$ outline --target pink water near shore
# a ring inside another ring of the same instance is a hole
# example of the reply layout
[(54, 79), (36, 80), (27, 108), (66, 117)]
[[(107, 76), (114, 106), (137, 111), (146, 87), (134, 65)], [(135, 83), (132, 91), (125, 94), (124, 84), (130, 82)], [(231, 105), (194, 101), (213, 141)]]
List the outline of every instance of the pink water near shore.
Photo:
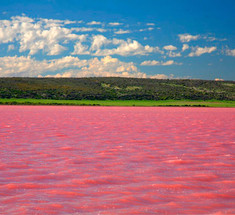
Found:
[(77, 107), (55, 106), (0, 106), (0, 214), (97, 214), (235, 214), (235, 149), (234, 145), (235, 135), (235, 108), (188, 108), (144, 107)]

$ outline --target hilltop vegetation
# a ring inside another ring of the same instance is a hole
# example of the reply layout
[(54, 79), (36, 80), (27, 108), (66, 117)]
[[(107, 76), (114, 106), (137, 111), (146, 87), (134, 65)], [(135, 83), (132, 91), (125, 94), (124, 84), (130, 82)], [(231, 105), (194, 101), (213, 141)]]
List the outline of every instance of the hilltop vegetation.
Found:
[(213, 99), (220, 100), (226, 100), (235, 101), (235, 81), (218, 81), (196, 80), (191, 80), (187, 79), (183, 80), (168, 80), (146, 79), (129, 78), (107, 77), (101, 77), (97, 78), (92, 78), (0, 78), (0, 98), (19, 98), (42, 99), (67, 100), (170, 100), (168, 99), (179, 100), (187, 99), (194, 100), (209, 100)]

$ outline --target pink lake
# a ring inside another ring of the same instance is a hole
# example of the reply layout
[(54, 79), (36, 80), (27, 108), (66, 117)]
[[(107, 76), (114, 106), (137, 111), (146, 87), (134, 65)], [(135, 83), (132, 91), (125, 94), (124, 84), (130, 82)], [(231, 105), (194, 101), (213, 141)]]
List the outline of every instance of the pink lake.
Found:
[(33, 214), (41, 215), (50, 214), (164, 214), (235, 214), (235, 149), (234, 145), (235, 137), (235, 108), (207, 108), (139, 107), (91, 107), (59, 106), (0, 106), (0, 215)]

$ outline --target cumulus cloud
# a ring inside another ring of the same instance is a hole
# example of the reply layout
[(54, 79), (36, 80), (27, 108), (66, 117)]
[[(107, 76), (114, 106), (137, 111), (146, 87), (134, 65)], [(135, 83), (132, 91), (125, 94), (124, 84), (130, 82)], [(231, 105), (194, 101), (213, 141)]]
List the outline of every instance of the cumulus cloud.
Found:
[(87, 49), (90, 48), (86, 45), (84, 45), (80, 42), (77, 42), (74, 46), (74, 51), (70, 54), (75, 55), (89, 55), (90, 53), (91, 52)]
[[(97, 76), (110, 77), (110, 76), (115, 77), (132, 77), (145, 78), (146, 74), (139, 72), (138, 71), (136, 67), (133, 62), (126, 63), (121, 61), (116, 58), (113, 58), (109, 56), (105, 56), (107, 57), (102, 58), (99, 60), (98, 58), (94, 58), (88, 61), (87, 66), (83, 67), (79, 70), (71, 70), (67, 72), (69, 72), (71, 77), (93, 77)], [(69, 73), (65, 74), (68, 75), (68, 74)]]
[(92, 42), (90, 49), (93, 50), (91, 51), (98, 50), (104, 45), (111, 43), (111, 40), (107, 39), (105, 36), (101, 35), (95, 35), (94, 37), (93, 35)]
[[(141, 55), (146, 55), (157, 52), (162, 54), (163, 53), (158, 47), (154, 47), (147, 45), (141, 45), (138, 41), (129, 39), (121, 39), (113, 38), (109, 39), (102, 35), (92, 35), (76, 34), (80, 32), (89, 32), (93, 31), (104, 32), (108, 29), (92, 27), (76, 27), (68, 28), (64, 25), (75, 24), (79, 23), (76, 21), (49, 19), (34, 19), (24, 16), (16, 16), (8, 20), (0, 20), (0, 43), (12, 43), (16, 42), (20, 45), (14, 46), (19, 48), (19, 52), (25, 52), (31, 56), (41, 52), (42, 54), (51, 55), (58, 55), (71, 48), (65, 44), (73, 43), (74, 50), (70, 52), (73, 55), (93, 55), (97, 56), (116, 55), (126, 56)], [(130, 31), (121, 29), (118, 31), (113, 30), (118, 34), (130, 33)], [(102, 24), (101, 22), (93, 21), (87, 24), (92, 25)], [(114, 22), (108, 24), (116, 26), (122, 23)], [(82, 41), (82, 37), (86, 37), (86, 42)], [(9, 46), (9, 50), (12, 50), (13, 46)]]
[(183, 65), (180, 63), (178, 63), (172, 60), (166, 61), (167, 62), (160, 61), (162, 62), (154, 60), (150, 61), (149, 59), (149, 61), (145, 61), (140, 64), (140, 65), (145, 66), (162, 66), (177, 65)]
[[(76, 57), (68, 56), (59, 59), (47, 60), (38, 61), (31, 57), (30, 56), (26, 57), (23, 56), (19, 57), (16, 56), (12, 57), (0, 57), (0, 77), (41, 77), (45, 76), (50, 77), (84, 77), (103, 76), (134, 77), (143, 78), (147, 77), (145, 73), (139, 72), (133, 62), (123, 62), (117, 59), (110, 56), (106, 56), (100, 59), (96, 58), (96, 57), (89, 60), (82, 60)], [(49, 73), (53, 72), (53, 74)]]
[[(52, 56), (59, 55), (66, 51), (72, 55), (80, 55), (101, 56), (103, 57), (116, 55), (125, 56), (147, 55), (155, 53), (170, 57), (179, 57), (186, 50), (190, 48), (188, 44), (183, 44), (182, 50), (172, 45), (166, 45), (161, 49), (157, 46), (152, 46), (141, 43), (133, 39), (119, 39), (118, 35), (141, 31), (141, 29), (129, 30), (119, 29), (123, 27), (111, 28), (111, 26), (120, 26), (124, 23), (114, 22), (107, 23), (108, 28), (104, 28), (103, 23), (97, 21), (81, 24), (83, 21), (77, 21), (50, 19), (41, 19), (43, 18), (34, 19), (23, 15), (12, 17), (8, 20), (0, 20), (0, 44), (5, 43), (9, 51), (18, 49), (20, 55), (29, 55), (29, 57), (7, 57), (2, 59), (0, 71), (6, 71), (1, 74), (12, 76), (27, 76), (44, 75), (43, 71), (56, 73), (57, 69), (53, 70), (50, 66), (56, 66), (58, 62), (62, 62), (62, 58), (53, 61), (43, 60), (45, 61), (38, 61), (32, 56), (38, 53), (44, 55)], [(65, 62), (66, 67), (62, 66), (63, 74), (67, 76), (76, 74), (70, 71), (76, 69), (80, 76), (82, 71), (87, 74), (94, 75), (102, 71), (114, 75), (121, 74), (121, 76), (128, 75), (138, 76), (144, 77), (143, 73), (137, 73), (136, 66), (129, 67), (123, 62), (115, 60), (115, 58), (110, 57), (101, 59), (95, 58), (91, 60), (87, 60), (85, 66), (74, 66)], [(187, 56), (199, 56), (205, 53), (210, 53), (216, 50), (216, 47), (191, 47), (191, 53)], [(141, 63), (142, 66), (161, 65), (161, 66), (178, 65), (181, 64), (169, 59), (168, 61), (145, 61)], [(181, 41), (187, 42), (198, 39), (200, 35), (183, 34), (179, 36)], [(153, 31), (154, 23), (146, 23), (144, 31)], [(102, 65), (108, 60), (112, 62), (112, 72)], [(116, 37), (107, 37), (101, 33), (108, 31), (116, 33)], [(66, 57), (63, 62), (70, 60), (81, 62), (78, 58), (69, 56), (70, 58)], [(225, 53), (228, 55), (235, 56), (234, 50), (227, 49)], [(97, 71), (91, 70), (93, 63), (99, 66)], [(13, 62), (11, 66), (6, 63), (11, 61)], [(121, 66), (116, 67), (118, 61)], [(72, 24), (72, 28), (66, 26)], [(142, 38), (146, 41), (146, 36)], [(40, 70), (40, 66), (45, 70)], [(132, 71), (127, 69), (132, 67)], [(59, 70), (58, 75), (62, 74)], [(116, 63), (114, 66), (114, 60)]]
[(218, 48), (216, 47), (212, 46), (214, 47), (203, 47), (205, 48), (201, 47), (192, 47), (192, 51), (188, 56), (192, 57), (197, 56), (201, 56), (201, 55), (206, 53), (210, 53), (216, 50)]
[(225, 51), (226, 55), (235, 57), (235, 49), (228, 49)]
[(189, 49), (189, 45), (187, 44), (183, 44), (182, 51), (183, 52), (188, 49)]
[(180, 34), (178, 35), (181, 42), (189, 42), (193, 40), (198, 40), (200, 37), (200, 35), (196, 35), (184, 34)]
[[(76, 57), (68, 56), (58, 59), (48, 60), (44, 60), (40, 61), (36, 60), (30, 56), (26, 57), (23, 56), (19, 57), (16, 56), (12, 57), (0, 57), (0, 77), (65, 77), (94, 77), (98, 76), (107, 77), (126, 77), (147, 78), (166, 79), (173, 78), (173, 75), (168, 76), (163, 74), (149, 75), (144, 74), (146, 73), (139, 72), (137, 68), (133, 62), (123, 62), (116, 58), (110, 56), (106, 56), (100, 59), (96, 57), (88, 60), (82, 60)], [(171, 61), (166, 62), (161, 65), (168, 65), (172, 64)]]
[(67, 40), (75, 40), (79, 38), (79, 36), (71, 32), (71, 29), (65, 28), (63, 26), (65, 22), (61, 20), (41, 19), (37, 21), (28, 17), (22, 16), (11, 17), (11, 20), (0, 20), (0, 43), (6, 43), (11, 42), (18, 41), (20, 46), (19, 50), (20, 52), (29, 51), (29, 54), (32, 55), (36, 54), (37, 52), (41, 50), (49, 55), (57, 55), (67, 49), (61, 44)]
[[(62, 46), (58, 44), (54, 44), (50, 46), (50, 49), (49, 49), (47, 54), (50, 55), (58, 55), (62, 52), (68, 48)], [(31, 53), (34, 54), (34, 52)]]
[(163, 49), (170, 51), (178, 50), (176, 49), (178, 48), (172, 45), (167, 45), (169, 46), (164, 46)]
[(87, 40), (87, 35), (79, 35), (79, 41), (76, 42), (74, 46), (74, 51), (70, 54), (75, 55), (86, 55), (90, 54), (90, 50), (89, 52), (88, 47), (89, 49), (88, 45), (85, 45), (81, 43), (84, 42)]
[(90, 42), (89, 46), (87, 45), (82, 44), (82, 41), (77, 42), (74, 46), (74, 50), (71, 54), (75, 55), (75, 54), (79, 55), (80, 54), (88, 54), (96, 56), (118, 55), (124, 56), (143, 55), (147, 55), (150, 53), (155, 53), (157, 52), (163, 54), (159, 47), (152, 47), (148, 45), (143, 46), (143, 45), (138, 42), (139, 41), (128, 39), (126, 40), (114, 38), (113, 39), (109, 39), (102, 35), (93, 35), (90, 39), (89, 37)]
[(1, 57), (0, 60), (0, 76), (3, 77), (10, 76), (14, 76), (35, 77), (46, 72), (50, 72), (65, 69), (63, 68), (80, 67), (88, 65), (86, 60), (81, 60), (78, 58), (70, 56), (64, 57), (59, 59), (51, 60), (45, 60), (39, 61), (34, 59), (29, 56), (26, 57), (22, 56), (18, 57), (16, 56), (12, 57), (6, 56), (8, 57)]
[[(22, 56), (20, 57), (16, 56), (12, 57), (6, 56), (8, 57), (0, 57), (0, 77), (97, 77), (124, 77), (147, 78), (166, 79), (173, 78), (173, 75), (168, 76), (164, 74), (148, 75), (139, 71), (133, 62), (124, 62), (110, 56), (106, 56), (100, 59), (96, 57), (88, 60), (82, 60), (77, 57), (69, 56), (57, 59), (49, 60), (44, 60), (40, 61), (35, 59), (30, 56), (26, 57)], [(160, 62), (160, 64), (165, 65), (170, 65), (175, 62), (170, 61), (165, 62)]]
[[(110, 40), (105, 37), (101, 35), (96, 35), (94, 38), (91, 48), (91, 50), (98, 50), (92, 54), (97, 56), (116, 55), (126, 56), (141, 55), (147, 55), (150, 53), (156, 52), (160, 52), (160, 51), (159, 47), (152, 47), (147, 45), (145, 46), (141, 45), (138, 41), (135, 40), (127, 39), (127, 41), (114, 38), (115, 39)], [(117, 47), (106, 49), (108, 48), (101, 49), (102, 46), (107, 44), (111, 44)]]
[(177, 50), (177, 47), (176, 47), (172, 45), (166, 45), (168, 46), (164, 46), (163, 49), (164, 49), (168, 52), (166, 54), (170, 57), (180, 57), (181, 55), (181, 53), (179, 52), (177, 53), (173, 51)]

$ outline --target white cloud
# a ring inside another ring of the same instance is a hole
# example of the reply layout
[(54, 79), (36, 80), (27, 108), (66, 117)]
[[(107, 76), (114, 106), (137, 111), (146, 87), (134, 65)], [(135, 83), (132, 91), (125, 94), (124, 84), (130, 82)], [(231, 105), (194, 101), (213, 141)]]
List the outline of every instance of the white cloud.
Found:
[(102, 23), (98, 21), (92, 21), (88, 23), (86, 24), (88, 25), (101, 25)]
[(174, 75), (172, 74), (168, 76), (164, 74), (157, 74), (149, 77), (152, 79), (173, 79), (174, 77)]
[(109, 25), (112, 26), (118, 26), (123, 24), (124, 23), (114, 22), (110, 22)]
[[(40, 21), (38, 22), (41, 24), (45, 24), (45, 28), (58, 27), (59, 27), (63, 26), (64, 22), (63, 20), (49, 19), (39, 18)], [(31, 21), (34, 22), (34, 20)]]
[(203, 39), (205, 39), (207, 41), (211, 42), (216, 40), (217, 41), (225, 41), (228, 39), (224, 38), (222, 39), (211, 36), (204, 36)]
[(180, 34), (178, 35), (181, 42), (189, 42), (193, 40), (198, 40), (200, 37), (200, 35), (196, 35), (184, 34)]
[(224, 52), (229, 56), (231, 56), (235, 57), (235, 49), (228, 49)]
[(183, 44), (182, 51), (183, 52), (188, 49), (189, 49), (189, 45), (187, 44)]
[[(12, 57), (0, 57), (0, 77), (97, 77), (124, 77), (147, 78), (166, 79), (173, 78), (174, 75), (170, 75), (168, 76), (163, 74), (149, 75), (144, 74), (146, 73), (139, 72), (137, 68), (133, 62), (123, 62), (116, 58), (110, 56), (106, 56), (100, 59), (96, 57), (89, 60), (82, 60), (76, 57), (68, 56), (59, 59), (47, 60), (38, 61), (31, 57), (30, 56), (26, 57), (23, 56), (19, 57), (16, 56)], [(170, 65), (172, 64), (171, 60), (166, 62), (161, 62), (162, 65)]]
[[(38, 61), (33, 58), (21, 56), (21, 57), (13, 56), (15, 57), (0, 57), (0, 77), (41, 77), (45, 76), (50, 77), (84, 77), (103, 76), (134, 77), (142, 78), (146, 78), (148, 76), (144, 73), (139, 72), (133, 62), (123, 62), (115, 58), (109, 57), (111, 56), (106, 56), (100, 59), (95, 58), (88, 60), (81, 60), (77, 57), (67, 56), (59, 59)], [(53, 74), (49, 73), (53, 72)]]
[(49, 49), (47, 54), (50, 55), (58, 55), (62, 52), (68, 48), (66, 48), (58, 44), (54, 44), (50, 46), (50, 49)]
[(152, 23), (147, 23), (146, 25), (150, 26), (154, 26), (156, 24)]
[(102, 35), (95, 35), (94, 37), (93, 35), (91, 47), (90, 49), (94, 51), (94, 50), (98, 50), (104, 45), (111, 43), (111, 40), (108, 39)]
[(172, 45), (167, 45), (169, 46), (164, 46), (163, 49), (170, 51), (178, 50), (176, 49), (178, 48)]
[(113, 38), (114, 39), (109, 39), (102, 35), (93, 35), (90, 39), (89, 37), (90, 42), (90, 46), (81, 44), (82, 41), (76, 43), (74, 47), (74, 51), (70, 54), (88, 54), (96, 56), (118, 55), (124, 56), (143, 55), (147, 55), (151, 53), (157, 52), (163, 54), (163, 52), (158, 48), (160, 47), (152, 47), (148, 45), (142, 46), (138, 41), (129, 39), (125, 40)]
[(37, 52), (41, 50), (49, 55), (58, 55), (63, 51), (67, 49), (60, 44), (68, 40), (74, 40), (79, 39), (79, 35), (73, 34), (71, 33), (71, 29), (66, 28), (62, 27), (64, 23), (69, 21), (46, 19), (39, 19), (39, 21), (35, 21), (35, 20), (28, 17), (22, 16), (23, 17), (18, 16), (10, 18), (12, 20), (0, 20), (0, 43), (6, 43), (11, 42), (18, 41), (20, 46), (19, 50), (20, 52), (29, 51), (29, 54), (32, 55), (36, 54)]
[(199, 39), (203, 39), (210, 42), (217, 40), (218, 41), (224, 41), (228, 39), (223, 38), (225, 39), (220, 39), (215, 37), (206, 35), (207, 36), (200, 35), (196, 35), (184, 34), (180, 34), (178, 35), (181, 42), (189, 42), (194, 40), (194, 41)]
[(201, 56), (201, 55), (206, 53), (210, 53), (216, 50), (218, 48), (216, 47), (212, 46), (214, 47), (203, 47), (205, 48), (201, 47), (192, 47), (192, 51), (188, 56), (192, 57), (197, 56)]
[(113, 33), (118, 34), (124, 34), (131, 33), (131, 31), (129, 30), (123, 30), (121, 29)]
[(178, 64), (176, 63), (172, 60), (168, 60), (170, 61), (167, 61), (161, 64), (164, 66), (167, 66), (175, 64)]
[(138, 72), (137, 68), (136, 67), (132, 62), (126, 63), (121, 61), (116, 58), (113, 58), (109, 56), (105, 56), (107, 57), (102, 58), (99, 60), (98, 58), (94, 58), (88, 61), (88, 65), (85, 67), (81, 68), (81, 70), (71, 71), (71, 76), (78, 77), (97, 76), (110, 77), (108, 76), (125, 77), (137, 77), (141, 78), (146, 77), (146, 74)]
[(19, 30), (18, 27), (19, 29), (18, 23), (12, 23), (11, 21), (7, 20), (0, 20), (0, 43), (5, 43), (12, 42), (14, 41)]
[(218, 38), (205, 36), (202, 38), (208, 41), (213, 41), (218, 40), (216, 39)]
[(171, 51), (170, 51), (166, 54), (170, 57), (181, 57), (181, 53), (179, 51), (178, 53)]
[[(114, 55), (128, 56), (139, 55), (147, 55), (154, 52), (163, 53), (158, 47), (152, 47), (148, 45), (141, 45), (138, 41), (129, 39), (119, 39), (113, 38), (109, 39), (102, 35), (80, 35), (76, 32), (88, 32), (93, 31), (104, 32), (108, 30), (103, 28), (83, 27), (74, 27), (70, 28), (64, 27), (66, 25), (79, 23), (76, 21), (49, 19), (34, 19), (24, 16), (11, 17), (11, 20), (0, 20), (0, 43), (8, 43), (17, 42), (17, 46), (14, 44), (17, 49), (19, 46), (19, 52), (25, 52), (30, 55), (34, 55), (40, 52), (47, 55), (58, 55), (70, 48), (65, 44), (73, 43), (74, 49), (70, 54), (82, 54), (99, 56)], [(130, 33), (130, 30), (120, 30), (115, 32), (117, 34)], [(101, 22), (93, 21), (89, 25), (102, 24)], [(86, 37), (86, 43), (81, 39), (82, 37)], [(110, 24), (113, 25), (118, 25), (117, 21)]]
[(152, 27), (148, 27), (150, 28), (143, 29), (139, 29), (140, 32), (149, 31), (151, 31), (155, 29)]
[(60, 70), (65, 68), (78, 67), (86, 66), (87, 62), (86, 60), (81, 60), (75, 57), (69, 56), (61, 58), (62, 59), (48, 60), (38, 61), (33, 58), (29, 57), (31, 56), (26, 57), (22, 56), (18, 57), (16, 56), (12, 57), (6, 56), (8, 57), (1, 57), (0, 60), (0, 77), (15, 76), (35, 77), (46, 72), (50, 72)]
[(83, 21), (75, 21), (65, 20), (64, 23), (66, 25), (78, 23), (81, 23)]
[(164, 46), (163, 49), (167, 50), (167, 55), (170, 57), (180, 57), (181, 55), (181, 53), (179, 52), (177, 53), (172, 51), (178, 50), (176, 49), (178, 48), (172, 45), (167, 45), (169, 46)]
[[(114, 38), (115, 39), (109, 40), (105, 37), (101, 35), (95, 35), (94, 38), (91, 48), (91, 50), (98, 50), (92, 54), (97, 56), (116, 55), (126, 56), (141, 55), (146, 55), (150, 53), (156, 52), (160, 52), (160, 51), (159, 47), (151, 47), (147, 45), (145, 46), (141, 45), (140, 43), (135, 40), (128, 39), (127, 41)], [(104, 45), (108, 45), (106, 44), (110, 44), (116, 46), (118, 47), (107, 49), (99, 49)]]
[(101, 33), (106, 32), (107, 32), (107, 29), (101, 28), (96, 28), (95, 30)]
[(176, 63), (176, 62), (172, 60), (169, 60), (167, 61), (163, 63), (162, 62), (162, 66), (169, 66), (174, 64), (178, 65), (182, 65), (178, 63)]
[[(177, 47), (170, 45), (164, 46), (162, 50), (157, 47), (142, 44), (135, 40), (129, 39), (108, 38), (103, 35), (87, 35), (77, 33), (80, 32), (89, 32), (93, 31), (104, 32), (111, 29), (97, 28), (92, 26), (82, 27), (76, 27), (68, 28), (63, 26), (73, 24), (78, 24), (78, 21), (49, 19), (34, 19), (24, 16), (16, 16), (8, 20), (0, 20), (0, 43), (8, 43), (8, 51), (12, 50), (17, 47), (20, 52), (25, 52), (31, 55), (37, 54), (38, 52), (42, 52), (42, 54), (51, 55), (58, 55), (71, 47), (65, 44), (73, 43), (74, 50), (70, 52), (73, 55), (91, 55), (96, 56), (119, 55), (123, 56), (146, 55), (153, 53), (157, 53), (164, 54), (169, 57), (180, 57), (182, 52), (190, 48), (187, 44), (183, 44), (182, 51), (176, 52)], [(193, 47), (189, 56), (199, 56), (205, 53), (210, 53), (216, 50), (216, 47)], [(200, 35), (181, 34), (179, 36), (181, 40), (187, 42), (198, 39)], [(130, 33), (130, 30), (125, 30), (121, 29), (117, 31), (113, 30), (118, 34)], [(117, 26), (123, 23), (115, 22), (110, 22), (109, 26)], [(234, 50), (227, 50), (225, 54), (234, 56)], [(93, 21), (89, 25), (103, 24), (101, 22)], [(152, 24), (149, 24), (150, 27), (143, 30), (152, 30)]]
[(165, 62), (153, 60), (152, 61), (148, 60), (150, 61), (145, 61), (140, 64), (140, 65), (145, 66), (158, 66), (156, 65), (162, 66), (177, 65), (182, 65), (182, 63), (178, 63), (172, 60), (167, 61)]
[(145, 61), (140, 64), (140, 65), (145, 66), (151, 66), (160, 65), (162, 64), (158, 61), (154, 60), (151, 61), (150, 59), (149, 61)]
[(71, 29), (72, 31), (81, 32), (90, 32), (94, 31), (103, 32), (107, 32), (107, 29), (101, 28), (93, 28), (89, 27), (91, 28), (83, 27), (75, 27)]
[(74, 51), (70, 54), (75, 55), (89, 55), (90, 53), (91, 52), (87, 49), (90, 48), (86, 45), (84, 45), (80, 42), (77, 42), (74, 46)]

